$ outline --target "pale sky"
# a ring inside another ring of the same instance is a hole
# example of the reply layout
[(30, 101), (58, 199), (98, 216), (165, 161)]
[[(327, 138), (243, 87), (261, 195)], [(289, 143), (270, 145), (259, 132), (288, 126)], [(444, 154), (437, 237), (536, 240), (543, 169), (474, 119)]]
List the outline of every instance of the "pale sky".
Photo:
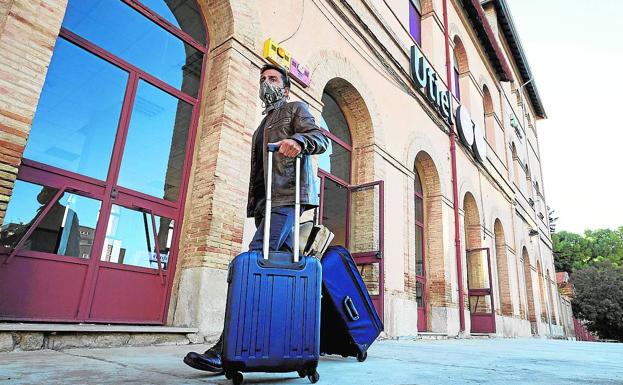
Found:
[(548, 118), (537, 123), (541, 148), (545, 196), (548, 205), (555, 209), (560, 218), (557, 223), (557, 231), (565, 230), (581, 233), (586, 229), (623, 227), (623, 105), (620, 94), (623, 90), (623, 0), (582, 1), (576, 0), (507, 0)]

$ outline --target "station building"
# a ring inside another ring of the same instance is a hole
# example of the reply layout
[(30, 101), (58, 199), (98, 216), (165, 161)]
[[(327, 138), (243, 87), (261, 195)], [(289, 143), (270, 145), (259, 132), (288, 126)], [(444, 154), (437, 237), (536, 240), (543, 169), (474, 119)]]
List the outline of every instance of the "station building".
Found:
[(131, 337), (136, 333), (187, 333), (191, 341), (211, 340), (221, 332), (225, 304), (228, 262), (247, 247), (255, 228), (245, 212), (250, 166), (251, 135), (263, 117), (258, 92), (259, 68), (270, 60), (286, 67), (293, 76), (292, 100), (304, 100), (332, 142), (328, 152), (315, 158), (322, 206), (303, 215), (335, 232), (334, 243), (347, 246), (357, 261), (384, 324), (386, 337), (427, 336), (468, 337), (472, 335), (572, 337), (568, 309), (564, 311), (556, 284), (537, 124), (547, 116), (517, 31), (528, 21), (515, 23), (505, 0), (294, 0), (290, 1), (174, 0), (19, 0), (0, 4), (0, 313), (2, 330), (42, 332), (44, 347), (55, 330), (81, 332), (76, 325), (91, 324), (89, 332), (112, 332)]

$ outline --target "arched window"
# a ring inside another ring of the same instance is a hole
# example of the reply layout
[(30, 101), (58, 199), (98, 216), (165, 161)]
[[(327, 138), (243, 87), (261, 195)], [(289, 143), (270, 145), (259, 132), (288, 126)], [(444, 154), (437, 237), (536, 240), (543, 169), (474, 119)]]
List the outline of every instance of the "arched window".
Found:
[(484, 114), (485, 130), (486, 138), (489, 143), (493, 149), (497, 152), (496, 144), (495, 131), (494, 109), (491, 94), (487, 86), (483, 84), (483, 106)]
[(330, 140), (329, 146), (325, 152), (318, 156), (319, 175), (321, 190), (322, 209), (321, 213), (322, 217), (320, 222), (329, 228), (336, 236), (331, 244), (346, 245), (347, 232), (348, 198), (348, 187), (351, 181), (351, 159), (352, 145), (350, 131), (347, 120), (335, 99), (325, 92), (322, 97), (323, 106), (320, 122), (320, 126), (326, 133)]
[(518, 153), (517, 148), (514, 142), (511, 142), (511, 152), (513, 163), (513, 171), (514, 181), (517, 187), (517, 188), (521, 189), (523, 185), (522, 181), (523, 167), (520, 163), (519, 157)]
[(426, 287), (425, 258), (425, 241), (424, 232), (425, 222), (423, 190), (421, 180), (417, 170), (415, 170), (414, 177), (414, 192), (415, 214), (415, 263), (416, 285), (416, 298), (418, 309), (418, 330), (423, 331), (427, 330), (427, 324), (425, 302), (426, 304), (425, 291)]
[(460, 102), (461, 98), (460, 81), (459, 76), (469, 72), (468, 60), (464, 45), (458, 35), (453, 38), (454, 45), (453, 54), (453, 73), (454, 79), (453, 84), (455, 98), (456, 97)]
[(459, 77), (459, 68), (458, 59), (456, 55), (456, 51), (453, 51), (453, 92), (456, 98), (460, 101), (460, 96)]
[(320, 127), (325, 130), (330, 140), (329, 146), (325, 152), (318, 157), (319, 167), (323, 170), (347, 183), (350, 183), (351, 165), (351, 156), (352, 146), (349, 126), (343, 113), (335, 100), (329, 94), (324, 93), (322, 97), (322, 101), (324, 105), (321, 116)]
[(422, 13), (420, 0), (408, 0), (409, 6), (409, 30), (410, 34), (417, 43), (421, 46), (421, 15)]
[[(11, 258), (29, 261), (29, 275), (22, 280), (46, 282), (48, 292), (30, 291), (31, 301), (49, 297), (49, 290), (54, 290), (58, 312), (52, 318), (58, 320), (95, 320), (163, 323), (167, 300), (165, 295), (172, 282), (176, 246), (192, 145), (189, 139), (195, 130), (207, 37), (200, 10), (194, 0), (179, 1), (174, 7), (164, 0), (119, 1), (69, 0), (24, 153), (24, 157), (4, 222), (13, 231), (0, 233), (0, 241)], [(15, 309), (2, 309), (30, 319), (43, 319), (51, 317), (17, 305)], [(90, 293), (87, 300), (73, 293)], [(146, 292), (155, 300), (144, 301)], [(13, 288), (19, 293), (20, 285), (18, 281)]]

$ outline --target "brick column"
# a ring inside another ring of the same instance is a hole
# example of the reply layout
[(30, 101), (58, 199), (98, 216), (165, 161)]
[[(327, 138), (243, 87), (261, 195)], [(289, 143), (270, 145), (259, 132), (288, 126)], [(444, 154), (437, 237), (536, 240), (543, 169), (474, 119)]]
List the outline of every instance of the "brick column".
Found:
[(7, 206), (13, 187), (44, 82), (65, 11), (67, 0), (0, 0), (0, 208), (0, 225), (3, 221)]
[(223, 323), (227, 286), (226, 277), (228, 264), (241, 250), (247, 200), (252, 135), (260, 118), (257, 93), (258, 65), (250, 61), (237, 49), (232, 48), (236, 42), (230, 40), (213, 52), (206, 75), (202, 116), (199, 125), (184, 218), (176, 278), (169, 317), (170, 324), (198, 327), (201, 334), (211, 339), (220, 334)]

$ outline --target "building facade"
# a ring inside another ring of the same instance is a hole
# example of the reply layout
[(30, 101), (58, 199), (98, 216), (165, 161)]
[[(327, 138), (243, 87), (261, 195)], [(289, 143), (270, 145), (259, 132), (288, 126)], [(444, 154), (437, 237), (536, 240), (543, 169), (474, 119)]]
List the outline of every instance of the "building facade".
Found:
[(335, 233), (334, 243), (347, 245), (358, 263), (390, 338), (428, 333), (457, 337), (480, 333), (508, 336), (572, 336), (557, 288), (541, 167), (537, 122), (547, 117), (505, 0), (352, 0), (244, 1), (222, 0), (19, 0), (0, 4), (0, 219), (2, 223), (0, 265), (0, 320), (13, 321), (182, 326), (197, 328), (202, 337), (212, 339), (222, 330), (228, 261), (247, 247), (255, 228), (252, 220), (245, 218), (251, 137), (262, 117), (258, 89), (259, 68), (269, 59), (287, 67), (293, 76), (292, 100), (304, 100), (332, 141), (329, 151), (315, 158), (321, 190), (321, 208), (305, 213), (305, 218), (324, 224)]

